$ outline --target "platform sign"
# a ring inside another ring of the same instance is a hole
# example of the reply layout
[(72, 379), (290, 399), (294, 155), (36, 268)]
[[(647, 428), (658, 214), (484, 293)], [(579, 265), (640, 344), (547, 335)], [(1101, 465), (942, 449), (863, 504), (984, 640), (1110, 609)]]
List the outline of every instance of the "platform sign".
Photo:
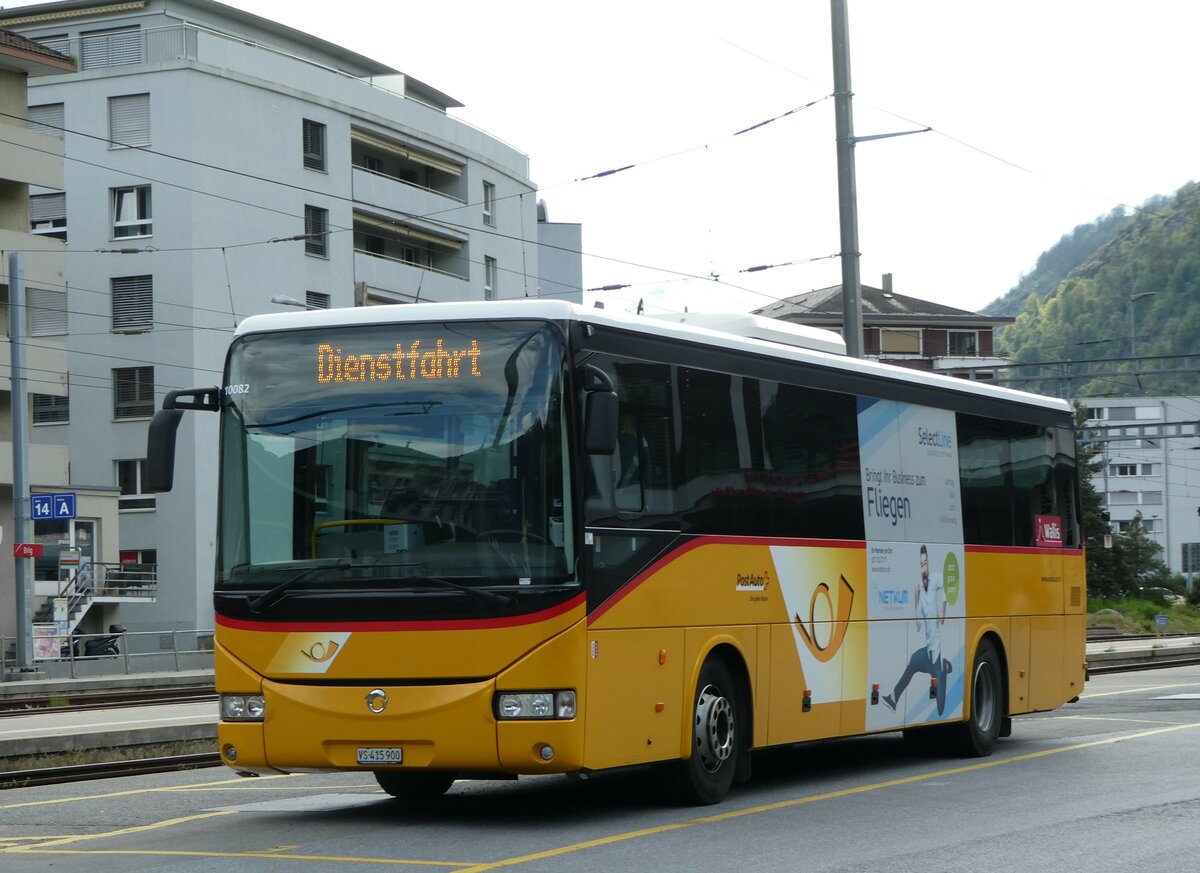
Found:
[(35, 521), (72, 519), (76, 517), (76, 493), (56, 493), (54, 494), (31, 494), (31, 518)]

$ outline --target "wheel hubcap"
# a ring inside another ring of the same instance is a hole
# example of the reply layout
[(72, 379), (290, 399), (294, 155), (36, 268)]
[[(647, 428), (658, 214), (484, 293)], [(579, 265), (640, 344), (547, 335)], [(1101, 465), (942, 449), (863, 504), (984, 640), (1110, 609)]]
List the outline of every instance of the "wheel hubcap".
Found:
[(715, 772), (731, 756), (734, 745), (734, 724), (732, 708), (729, 702), (715, 686), (708, 685), (700, 692), (697, 702), (695, 724), (695, 743), (700, 762), (707, 772)]
[(972, 707), (974, 720), (979, 730), (983, 733), (987, 733), (991, 730), (995, 715), (996, 690), (992, 673), (986, 664), (981, 664), (977, 667), (972, 692)]

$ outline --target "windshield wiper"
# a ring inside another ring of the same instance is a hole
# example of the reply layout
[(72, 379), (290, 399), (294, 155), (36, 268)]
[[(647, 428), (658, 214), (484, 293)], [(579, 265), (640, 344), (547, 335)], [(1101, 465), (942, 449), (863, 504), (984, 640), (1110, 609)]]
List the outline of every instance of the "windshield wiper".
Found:
[(502, 594), (489, 590), (463, 584), (441, 577), (425, 575), (399, 577), (400, 581), (430, 582), (467, 593), (504, 606), (513, 606), (517, 601), (514, 596)]
[(351, 565), (349, 561), (342, 560), (334, 563), (308, 567), (281, 582), (252, 600), (248, 601), (248, 607), (251, 612), (258, 614), (281, 599), (291, 587), (307, 579), (321, 571), (332, 569), (348, 569)]

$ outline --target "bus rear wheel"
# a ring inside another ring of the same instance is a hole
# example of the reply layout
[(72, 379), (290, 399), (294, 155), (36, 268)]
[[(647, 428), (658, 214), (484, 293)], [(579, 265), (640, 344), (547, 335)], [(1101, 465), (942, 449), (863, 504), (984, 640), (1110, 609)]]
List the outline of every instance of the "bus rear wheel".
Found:
[(992, 753), (998, 741), (1004, 719), (1004, 684), (1002, 679), (1000, 658), (994, 643), (988, 639), (984, 639), (978, 645), (971, 674), (970, 697), (970, 710), (968, 720), (954, 727), (954, 740), (960, 754), (969, 757), (985, 757)]
[(455, 773), (448, 771), (402, 770), (374, 771), (375, 778), (383, 791), (395, 798), (407, 801), (427, 801), (437, 799), (446, 793), (455, 780)]
[(741, 735), (742, 722), (734, 680), (727, 666), (718, 658), (710, 658), (702, 667), (695, 691), (692, 716), (691, 753), (686, 760), (679, 762), (676, 783), (681, 801), (695, 805), (712, 805), (723, 799), (731, 787), (744, 739)]

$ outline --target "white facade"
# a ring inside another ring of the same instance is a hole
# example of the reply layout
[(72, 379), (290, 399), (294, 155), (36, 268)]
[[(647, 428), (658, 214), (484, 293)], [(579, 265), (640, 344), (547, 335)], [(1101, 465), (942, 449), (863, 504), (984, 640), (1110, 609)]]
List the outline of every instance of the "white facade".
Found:
[[(71, 482), (81, 486), (122, 486), (120, 557), (158, 563), (158, 600), (123, 607), (120, 620), (132, 630), (210, 627), (216, 496), (216, 416), (189, 414), (180, 428), (174, 491), (156, 496), (139, 493), (148, 419), (170, 389), (217, 385), (233, 328), (247, 315), (280, 310), (279, 296), (320, 308), (432, 300), (476, 300), (547, 296), (580, 300), (579, 226), (541, 224), (526, 155), (446, 114), (459, 103), (419, 81), (329, 43), (208, 0), (153, 0), (115, 4), (71, 0), (0, 12), (0, 25), (79, 59), (81, 71), (32, 82), (28, 100), (33, 114), (61, 109), (66, 158), (64, 227), (68, 245)], [(541, 234), (554, 235), (553, 255), (542, 257)]]
[(1163, 547), (1162, 559), (1174, 573), (1183, 573), (1183, 544), (1200, 542), (1200, 397), (1126, 397), (1080, 400), (1089, 412), (1086, 426), (1110, 438), (1099, 444), (1100, 469), (1091, 480), (1110, 516), (1114, 531), (1123, 530), (1139, 511), (1148, 534)]

